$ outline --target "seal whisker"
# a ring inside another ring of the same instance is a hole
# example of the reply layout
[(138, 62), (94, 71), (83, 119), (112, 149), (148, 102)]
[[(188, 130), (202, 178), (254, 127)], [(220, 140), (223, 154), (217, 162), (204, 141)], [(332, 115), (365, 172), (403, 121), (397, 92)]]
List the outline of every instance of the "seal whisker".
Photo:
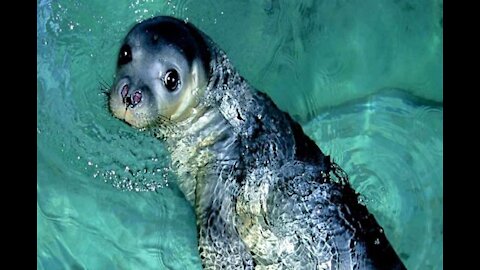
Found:
[(111, 88), (112, 87), (106, 84), (107, 83), (100, 82), (100, 88), (101, 94), (104, 94), (108, 96), (109, 94), (109, 92)]
[(110, 97), (110, 92), (112, 85), (113, 84), (110, 84), (103, 78), (98, 74), (96, 74), (100, 77), (99, 82), (100, 87), (99, 85), (100, 94), (102, 97), (101, 101), (103, 107), (108, 107), (109, 111), (110, 109), (108, 105), (108, 101)]
[(153, 122), (149, 125), (148, 129), (155, 137), (163, 139), (166, 135), (165, 134), (179, 135), (178, 129), (178, 126), (176, 122), (170, 119), (170, 118), (160, 114), (158, 114), (157, 117), (154, 122)]
[(100, 91), (101, 90), (99, 94), (101, 97), (101, 102), (103, 107), (109, 107), (108, 104), (110, 96), (110, 92), (103, 85), (100, 87)]
[(97, 75), (100, 79), (99, 78), (100, 90), (103, 95), (104, 94), (108, 95), (113, 83), (108, 83), (101, 75), (97, 73)]

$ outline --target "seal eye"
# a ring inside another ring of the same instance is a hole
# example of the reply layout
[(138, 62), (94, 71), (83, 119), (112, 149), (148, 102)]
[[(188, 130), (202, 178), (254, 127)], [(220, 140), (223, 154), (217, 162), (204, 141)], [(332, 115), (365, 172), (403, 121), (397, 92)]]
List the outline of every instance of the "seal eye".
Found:
[(179, 75), (177, 71), (173, 69), (169, 70), (165, 73), (164, 81), (164, 84), (168, 91), (172, 92), (176, 90), (177, 89), (179, 84), (180, 84)]
[(129, 63), (132, 59), (132, 55), (131, 48), (128, 44), (124, 44), (121, 48), (120, 50), (118, 62), (118, 65), (123, 65)]

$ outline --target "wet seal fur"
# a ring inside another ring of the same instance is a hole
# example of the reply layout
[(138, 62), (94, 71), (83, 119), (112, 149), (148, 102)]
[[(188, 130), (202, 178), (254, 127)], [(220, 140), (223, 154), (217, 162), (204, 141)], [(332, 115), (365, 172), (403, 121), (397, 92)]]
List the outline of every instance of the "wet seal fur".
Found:
[(364, 205), (358, 203), (358, 195), (351, 187), (344, 171), (327, 156), (320, 149), (288, 114), (278, 109), (268, 96), (255, 90), (235, 69), (224, 52), (205, 34), (189, 23), (170, 17), (161, 16), (146, 20), (134, 26), (127, 35), (120, 50), (115, 81), (109, 93), (109, 108), (114, 115), (135, 127), (151, 131), (165, 142), (170, 152), (180, 187), (196, 212), (200, 255), (204, 269), (405, 269), (380, 226)]

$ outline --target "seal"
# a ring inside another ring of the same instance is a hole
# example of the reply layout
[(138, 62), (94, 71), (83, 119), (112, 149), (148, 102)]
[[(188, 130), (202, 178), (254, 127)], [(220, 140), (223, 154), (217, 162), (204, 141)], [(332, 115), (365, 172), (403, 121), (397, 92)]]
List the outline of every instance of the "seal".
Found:
[(171, 17), (160, 16), (148, 19), (134, 26), (126, 36), (120, 49), (115, 80), (109, 92), (109, 108), (113, 115), (134, 127), (151, 132), (165, 143), (170, 153), (179, 186), (195, 210), (199, 241), (199, 252), (204, 269), (406, 269), (386, 237), (381, 227), (363, 204), (359, 203), (357, 194), (349, 184), (347, 174), (311, 140), (288, 114), (280, 110), (267, 95), (255, 89), (237, 72), (225, 53), (204, 33), (191, 24)]

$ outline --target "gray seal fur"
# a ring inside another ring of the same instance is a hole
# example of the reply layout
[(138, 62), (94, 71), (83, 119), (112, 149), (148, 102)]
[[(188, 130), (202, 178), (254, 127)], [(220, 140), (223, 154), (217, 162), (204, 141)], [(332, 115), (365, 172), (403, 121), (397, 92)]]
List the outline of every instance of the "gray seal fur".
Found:
[[(346, 173), (326, 155), (320, 149), (303, 131), (300, 125), (277, 107), (267, 95), (254, 89), (235, 69), (224, 52), (206, 35), (191, 24), (169, 17), (155, 17), (136, 25), (127, 36), (126, 41), (144, 25), (154, 25), (157, 32), (140, 31), (141, 35), (161, 35), (164, 31), (181, 33), (188, 36), (167, 41), (162, 46), (172, 46), (180, 51), (190, 66), (195, 59), (200, 60), (206, 80), (196, 80), (194, 97), (187, 114), (175, 120), (157, 113), (162, 109), (152, 109), (157, 116), (153, 121), (150, 113), (148, 124), (137, 125), (127, 119), (116, 116), (137, 127), (149, 130), (164, 141), (168, 147), (181, 189), (195, 210), (198, 230), (200, 258), (204, 269), (406, 269), (387, 239), (381, 227), (363, 204), (358, 203), (358, 194), (351, 188)], [(118, 95), (121, 78), (117, 79), (110, 95)], [(182, 42), (197, 42), (189, 53)], [(117, 106), (123, 107), (118, 98), (110, 103), (112, 112)], [(150, 94), (157, 97), (156, 103), (162, 103), (160, 94)], [(121, 66), (128, 64), (122, 63), (117, 70), (117, 74), (124, 72)], [(151, 86), (149, 91), (164, 91)], [(146, 44), (136, 44), (141, 47)]]

